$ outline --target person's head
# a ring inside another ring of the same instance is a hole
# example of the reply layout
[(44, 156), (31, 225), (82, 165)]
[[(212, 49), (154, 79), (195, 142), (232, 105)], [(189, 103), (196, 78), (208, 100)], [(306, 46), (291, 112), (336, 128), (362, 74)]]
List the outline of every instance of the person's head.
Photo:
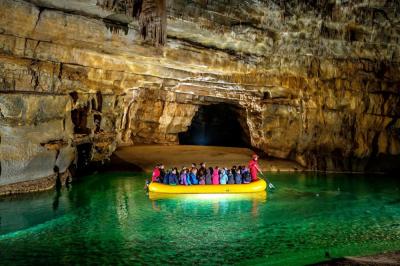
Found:
[(192, 173), (196, 174), (197, 173), (197, 169), (196, 168), (192, 168)]
[(228, 175), (231, 174), (231, 170), (228, 169), (227, 172)]
[(219, 167), (217, 166), (216, 165), (214, 169), (216, 170), (219, 170)]
[(186, 168), (183, 168), (181, 172), (181, 173), (186, 174), (187, 172)]
[(256, 161), (258, 160), (258, 155), (257, 154), (253, 154), (252, 157), (253, 160)]
[(239, 174), (240, 174), (240, 169), (236, 169), (236, 173)]
[(200, 166), (205, 168), (206, 165), (205, 162), (201, 162), (200, 165)]
[(235, 169), (237, 168), (235, 164), (233, 167), (232, 165), (232, 170), (237, 170)]
[(240, 166), (239, 165), (238, 170), (242, 170), (242, 166)]
[(177, 168), (173, 168), (172, 170), (172, 174), (176, 174), (177, 172)]
[(159, 164), (159, 168), (162, 169), (164, 169), (164, 165), (163, 164)]
[(192, 163), (191, 167), (194, 168), (196, 168), (196, 163)]

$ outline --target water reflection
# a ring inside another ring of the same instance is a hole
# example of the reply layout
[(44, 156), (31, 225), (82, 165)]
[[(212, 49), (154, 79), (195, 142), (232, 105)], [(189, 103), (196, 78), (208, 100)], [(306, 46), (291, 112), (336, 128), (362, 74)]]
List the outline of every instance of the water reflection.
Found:
[(158, 211), (165, 210), (170, 211), (183, 210), (188, 213), (192, 212), (194, 213), (211, 207), (212, 211), (214, 215), (231, 213), (234, 212), (239, 214), (249, 212), (254, 216), (258, 216), (258, 207), (260, 203), (265, 203), (267, 199), (267, 194), (266, 190), (261, 192), (253, 193), (223, 194), (170, 194), (149, 192), (149, 198), (152, 202), (152, 206), (153, 210)]
[[(277, 189), (272, 192), (265, 192), (248, 194), (176, 195), (150, 193), (147, 197), (143, 190), (145, 175), (114, 174), (104, 174), (86, 178), (69, 189), (9, 197), (0, 199), (0, 250), (1, 264), (14, 265), (38, 264), (37, 258), (46, 256), (46, 264), (106, 264), (141, 265), (170, 263), (190, 265), (195, 264), (221, 265), (241, 262), (250, 265), (272, 262), (283, 265), (312, 263), (323, 260), (326, 252), (333, 256), (360, 255), (364, 252), (376, 252), (400, 248), (400, 224), (399, 193), (400, 181), (396, 178), (332, 175), (268, 174)], [(250, 253), (246, 247), (251, 247)]]

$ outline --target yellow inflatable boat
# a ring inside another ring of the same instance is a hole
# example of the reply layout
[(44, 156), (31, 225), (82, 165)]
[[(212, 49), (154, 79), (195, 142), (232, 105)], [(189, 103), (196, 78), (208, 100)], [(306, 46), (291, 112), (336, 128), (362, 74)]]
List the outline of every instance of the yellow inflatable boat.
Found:
[(209, 185), (193, 185), (189, 186), (179, 185), (169, 185), (158, 183), (152, 182), (149, 186), (149, 191), (159, 193), (182, 194), (207, 194), (238, 193), (251, 193), (263, 191), (266, 189), (267, 183), (262, 179), (246, 184)]

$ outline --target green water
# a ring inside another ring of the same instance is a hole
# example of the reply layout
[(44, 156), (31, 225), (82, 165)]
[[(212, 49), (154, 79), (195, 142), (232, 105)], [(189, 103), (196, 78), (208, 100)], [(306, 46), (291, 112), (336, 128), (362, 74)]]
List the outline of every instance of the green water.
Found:
[(41, 263), (49, 265), (94, 264), (151, 264), (156, 265), (170, 263), (186, 265), (198, 264), (217, 265), (225, 264), (260, 265), (299, 265), (326, 260), (325, 253), (329, 253), (332, 258), (350, 255), (363, 255), (395, 250), (400, 250), (400, 179), (382, 176), (293, 174), (271, 174), (270, 178), (278, 189), (264, 197), (224, 197), (178, 198), (150, 200), (143, 191), (144, 175), (114, 173), (90, 176), (68, 189), (64, 189), (59, 193), (52, 191), (9, 198), (0, 198), (0, 265), (29, 265)]

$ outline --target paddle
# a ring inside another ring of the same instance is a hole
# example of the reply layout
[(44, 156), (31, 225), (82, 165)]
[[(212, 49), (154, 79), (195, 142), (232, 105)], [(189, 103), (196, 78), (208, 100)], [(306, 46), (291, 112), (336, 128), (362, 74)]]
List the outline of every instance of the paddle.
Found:
[(268, 187), (271, 189), (275, 189), (275, 186), (265, 177), (267, 176), (263, 176), (265, 175), (261, 172), (259, 173), (264, 177), (268, 184)]

